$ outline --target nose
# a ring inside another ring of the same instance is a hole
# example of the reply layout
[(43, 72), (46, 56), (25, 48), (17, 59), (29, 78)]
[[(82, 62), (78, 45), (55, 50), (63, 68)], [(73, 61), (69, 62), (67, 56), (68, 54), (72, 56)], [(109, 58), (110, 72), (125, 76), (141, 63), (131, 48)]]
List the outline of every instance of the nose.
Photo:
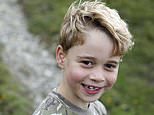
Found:
[(99, 82), (104, 82), (105, 80), (105, 74), (102, 68), (101, 67), (96, 69), (90, 74), (90, 78), (92, 81)]

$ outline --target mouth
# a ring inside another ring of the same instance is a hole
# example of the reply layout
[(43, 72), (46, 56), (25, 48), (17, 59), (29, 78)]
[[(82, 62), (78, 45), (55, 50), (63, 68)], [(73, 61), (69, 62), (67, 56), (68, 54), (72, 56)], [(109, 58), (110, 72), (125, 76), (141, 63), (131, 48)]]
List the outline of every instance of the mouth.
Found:
[(90, 95), (94, 95), (99, 93), (103, 87), (93, 86), (95, 85), (89, 85), (82, 83), (81, 82), (82, 87), (83, 87), (85, 92)]

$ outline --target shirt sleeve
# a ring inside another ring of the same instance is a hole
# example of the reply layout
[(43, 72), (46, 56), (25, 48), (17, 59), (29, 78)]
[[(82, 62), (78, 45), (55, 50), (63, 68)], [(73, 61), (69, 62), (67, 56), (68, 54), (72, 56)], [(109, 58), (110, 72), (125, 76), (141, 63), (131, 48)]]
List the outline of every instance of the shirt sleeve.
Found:
[(104, 105), (103, 106), (103, 102), (102, 104), (101, 102), (97, 100), (97, 101), (94, 102), (94, 107), (96, 111), (97, 111), (99, 115), (107, 115), (107, 111)]
[(45, 100), (43, 100), (41, 104), (36, 109), (32, 115), (66, 115), (64, 113), (64, 109), (65, 109), (61, 103), (55, 98), (51, 97), (48, 96)]

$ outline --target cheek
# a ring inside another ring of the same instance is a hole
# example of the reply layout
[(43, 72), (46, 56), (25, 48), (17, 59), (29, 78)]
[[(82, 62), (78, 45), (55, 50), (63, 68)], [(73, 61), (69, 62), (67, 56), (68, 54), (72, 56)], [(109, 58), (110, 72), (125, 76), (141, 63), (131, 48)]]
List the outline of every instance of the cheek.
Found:
[(72, 84), (77, 83), (81, 83), (84, 78), (86, 77), (86, 73), (82, 70), (77, 68), (74, 68), (70, 69), (70, 70), (67, 74), (67, 78), (68, 82)]
[(117, 79), (117, 73), (112, 73), (114, 74), (110, 74), (110, 76), (108, 78), (108, 82), (110, 87), (112, 87), (115, 83)]
[(114, 85), (117, 79), (117, 76), (113, 76), (112, 78), (111, 76), (110, 83)]

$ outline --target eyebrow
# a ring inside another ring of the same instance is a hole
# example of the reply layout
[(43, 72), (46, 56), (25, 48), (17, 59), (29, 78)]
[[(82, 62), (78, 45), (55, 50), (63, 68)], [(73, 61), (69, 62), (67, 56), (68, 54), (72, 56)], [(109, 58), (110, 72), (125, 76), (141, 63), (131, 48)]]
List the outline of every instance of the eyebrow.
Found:
[(78, 58), (83, 59), (97, 59), (95, 57), (89, 56), (77, 56)]
[[(92, 56), (77, 56), (78, 59), (89, 59), (96, 60), (96, 58)], [(117, 66), (120, 62), (120, 60), (118, 61), (112, 60), (108, 60), (107, 62), (116, 64)]]
[(113, 63), (117, 65), (121, 62), (119, 61), (110, 60), (107, 62)]

